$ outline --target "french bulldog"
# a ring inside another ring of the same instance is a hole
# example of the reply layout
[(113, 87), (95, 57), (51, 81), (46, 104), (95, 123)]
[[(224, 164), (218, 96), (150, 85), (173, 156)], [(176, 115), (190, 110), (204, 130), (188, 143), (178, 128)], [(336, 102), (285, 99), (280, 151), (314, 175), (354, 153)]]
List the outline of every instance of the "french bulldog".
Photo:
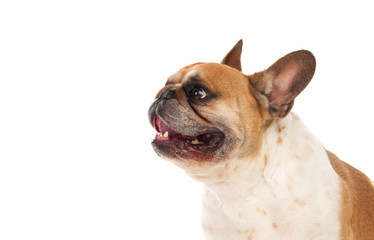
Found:
[(374, 187), (370, 179), (358, 170), (338, 159), (335, 155), (324, 148), (317, 138), (312, 135), (298, 116), (291, 111), (296, 97), (303, 91), (313, 77), (317, 62), (311, 52), (304, 50), (292, 52), (279, 59), (266, 70), (249, 75), (242, 74), (241, 64), (242, 40), (240, 40), (223, 59), (221, 63), (196, 63), (185, 67), (170, 76), (165, 85), (158, 93), (149, 110), (149, 120), (157, 133), (152, 145), (158, 155), (184, 169), (186, 173), (204, 184), (202, 225), (207, 240), (268, 240), (275, 239), (310, 240), (374, 240)]

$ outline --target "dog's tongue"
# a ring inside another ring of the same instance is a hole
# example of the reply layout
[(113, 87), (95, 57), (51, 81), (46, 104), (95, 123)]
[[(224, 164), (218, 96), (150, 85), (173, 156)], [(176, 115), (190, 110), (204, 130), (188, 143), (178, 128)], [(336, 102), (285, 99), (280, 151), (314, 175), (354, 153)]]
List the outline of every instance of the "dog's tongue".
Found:
[(170, 138), (185, 139), (189, 139), (193, 140), (194, 138), (195, 137), (185, 136), (176, 132), (166, 125), (166, 124), (160, 117), (156, 116), (153, 120), (154, 127), (158, 133), (165, 134), (167, 131), (168, 133), (168, 137)]
[(171, 129), (164, 123), (160, 117), (156, 116), (153, 120), (154, 128), (155, 126), (156, 131), (160, 133), (164, 133), (168, 131), (168, 132), (170, 131), (171, 133)]

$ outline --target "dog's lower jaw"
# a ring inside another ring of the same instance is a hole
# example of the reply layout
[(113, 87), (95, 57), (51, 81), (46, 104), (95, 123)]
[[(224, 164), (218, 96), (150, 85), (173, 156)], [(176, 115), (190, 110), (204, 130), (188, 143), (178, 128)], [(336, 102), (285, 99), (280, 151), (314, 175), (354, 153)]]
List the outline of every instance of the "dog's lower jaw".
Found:
[(266, 131), (260, 152), (256, 157), (245, 159), (233, 159), (224, 166), (222, 164), (222, 172), (216, 171), (216, 183), (206, 183), (203, 201), (203, 228), (207, 239), (221, 240), (234, 239), (238, 240), (273, 239), (340, 239), (340, 227), (339, 222), (340, 210), (338, 204), (341, 200), (341, 188), (339, 178), (332, 168), (325, 150), (318, 140), (311, 135), (302, 122), (295, 114), (290, 114), (286, 118), (273, 122)]

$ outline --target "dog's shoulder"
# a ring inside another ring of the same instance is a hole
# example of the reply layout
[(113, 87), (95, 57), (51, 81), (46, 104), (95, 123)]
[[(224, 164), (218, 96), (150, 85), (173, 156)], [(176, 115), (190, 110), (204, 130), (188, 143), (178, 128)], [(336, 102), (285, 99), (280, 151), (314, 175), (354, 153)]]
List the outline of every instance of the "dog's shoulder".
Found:
[(343, 235), (347, 236), (347, 239), (353, 235), (355, 239), (359, 240), (374, 239), (374, 186), (372, 181), (367, 176), (357, 169), (345, 162), (341, 160), (334, 154), (328, 151), (327, 153), (332, 166), (337, 174), (340, 176), (342, 187), (342, 196), (343, 196), (341, 204), (342, 205), (341, 212), (342, 227)]
[(349, 188), (355, 186), (352, 190), (351, 188), (350, 191), (354, 191), (358, 193), (363, 194), (363, 196), (368, 196), (374, 204), (374, 187), (371, 180), (363, 173), (357, 169), (353, 167), (347, 163), (339, 159), (336, 155), (331, 152), (327, 151), (328, 156), (331, 164), (335, 171)]

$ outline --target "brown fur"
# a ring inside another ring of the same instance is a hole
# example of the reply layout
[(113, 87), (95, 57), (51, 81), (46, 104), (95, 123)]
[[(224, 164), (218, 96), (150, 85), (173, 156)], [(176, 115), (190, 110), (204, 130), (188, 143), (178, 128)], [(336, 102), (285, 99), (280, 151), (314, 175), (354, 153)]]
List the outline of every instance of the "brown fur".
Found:
[(374, 188), (369, 178), (359, 171), (341, 160), (331, 152), (327, 152), (330, 160), (331, 164), (340, 177), (342, 186), (342, 196), (343, 196), (341, 212), (342, 236), (342, 240), (348, 240), (352, 239), (357, 240), (374, 240)]
[[(248, 147), (248, 152), (242, 152), (243, 155), (256, 154), (260, 147), (264, 118), (268, 109), (259, 106), (257, 101), (250, 92), (250, 83), (245, 75), (238, 71), (229, 71), (228, 67), (224, 65), (213, 63), (206, 63), (195, 66), (201, 77), (208, 86), (212, 92), (219, 94), (219, 98), (215, 104), (200, 106), (195, 106), (196, 110), (202, 114), (208, 121), (213, 122), (217, 120), (217, 113), (222, 105), (230, 106), (232, 110), (238, 112), (242, 109), (247, 109), (247, 112), (240, 112), (241, 123), (245, 122), (247, 124), (239, 127), (240, 132), (235, 134), (238, 136), (243, 133), (251, 133), (251, 136), (243, 136), (243, 139)], [(229, 117), (231, 114), (227, 114)], [(233, 119), (227, 119), (228, 121)], [(224, 124), (229, 124), (228, 122)]]

